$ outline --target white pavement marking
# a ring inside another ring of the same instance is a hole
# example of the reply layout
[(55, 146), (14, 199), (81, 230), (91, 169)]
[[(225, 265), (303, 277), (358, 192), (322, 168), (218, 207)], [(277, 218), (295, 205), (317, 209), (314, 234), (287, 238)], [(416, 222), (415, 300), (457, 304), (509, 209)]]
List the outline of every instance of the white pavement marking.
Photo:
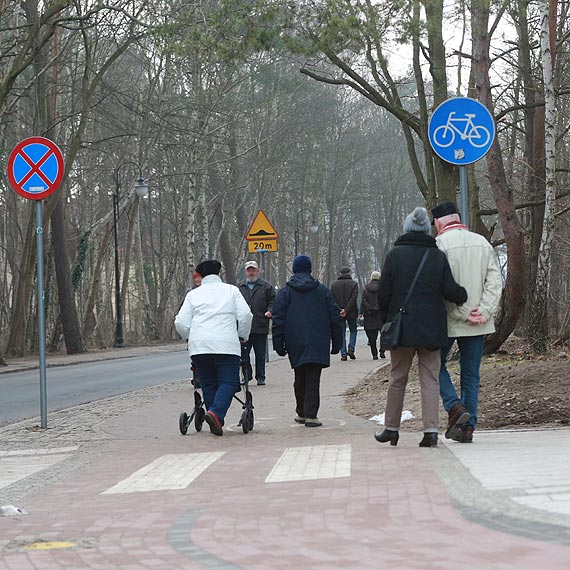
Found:
[(287, 448), (283, 453), (265, 480), (266, 483), (323, 479), (346, 477), (350, 477), (351, 471), (351, 444), (343, 445), (330, 445)]
[(52, 466), (69, 457), (71, 455), (59, 454), (46, 455), (4, 456), (0, 458), (0, 489), (4, 488), (18, 481)]
[(203, 453), (181, 454), (171, 454), (163, 455), (118, 483), (100, 494), (119, 494), (126, 493), (184, 489), (211, 465), (223, 456), (225, 452), (207, 452)]
[(512, 500), (522, 505), (559, 514), (570, 514), (570, 453), (568, 453), (568, 444), (570, 440), (570, 430), (556, 430), (476, 432), (474, 445), (447, 444), (448, 448), (486, 489), (493, 491), (511, 491)]
[(50, 455), (68, 453), (73, 452), (79, 449), (79, 446), (71, 446), (69, 447), (46, 448), (44, 449), (34, 449), (14, 450), (4, 451), (0, 450), (0, 457), (25, 456)]

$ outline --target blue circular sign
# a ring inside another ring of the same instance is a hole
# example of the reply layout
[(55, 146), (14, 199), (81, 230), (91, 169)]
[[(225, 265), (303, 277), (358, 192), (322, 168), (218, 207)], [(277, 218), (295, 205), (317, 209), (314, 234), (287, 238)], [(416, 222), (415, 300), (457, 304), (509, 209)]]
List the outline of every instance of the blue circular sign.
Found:
[(435, 153), (446, 162), (457, 165), (466, 165), (476, 162), (486, 154), (492, 145), (496, 132), (494, 119), (488, 109), (479, 101), (465, 97), (450, 98), (438, 106), (431, 117), (428, 130), (430, 143)]
[(7, 175), (10, 183), (14, 190), (23, 197), (32, 200), (41, 200), (46, 198), (58, 188), (64, 176), (64, 163), (62, 153), (54, 142), (43, 137), (30, 137), (17, 144), (9, 156), (8, 161)]

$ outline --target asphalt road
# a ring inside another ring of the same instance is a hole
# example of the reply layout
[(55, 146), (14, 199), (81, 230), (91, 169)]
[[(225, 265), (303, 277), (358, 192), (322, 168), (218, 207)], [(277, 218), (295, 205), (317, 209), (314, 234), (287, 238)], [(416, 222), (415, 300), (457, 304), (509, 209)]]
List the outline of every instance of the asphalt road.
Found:
[[(181, 351), (150, 355), (141, 357), (125, 358), (57, 367), (47, 367), (47, 377), (48, 412), (54, 411), (143, 388), (183, 379), (189, 377), (189, 362), (187, 353), (185, 349)], [(39, 370), (33, 370), (0, 375), (0, 425), (39, 416)], [(363, 331), (359, 331), (357, 344), (361, 350), (366, 347), (366, 337)], [(280, 358), (276, 353), (270, 351), (270, 361)]]

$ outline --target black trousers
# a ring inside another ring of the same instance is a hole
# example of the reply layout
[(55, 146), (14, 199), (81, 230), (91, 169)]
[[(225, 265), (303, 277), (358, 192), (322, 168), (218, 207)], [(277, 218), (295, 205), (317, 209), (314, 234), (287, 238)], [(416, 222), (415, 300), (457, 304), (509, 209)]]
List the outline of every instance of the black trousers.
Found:
[(320, 404), (320, 381), (322, 369), (322, 365), (318, 364), (304, 364), (294, 370), (295, 375), (294, 388), (296, 400), (296, 412), (298, 416), (310, 419), (316, 419)]
[(373, 356), (378, 356), (378, 351), (377, 342), (379, 333), (379, 329), (365, 329), (365, 332), (368, 338), (372, 355)]

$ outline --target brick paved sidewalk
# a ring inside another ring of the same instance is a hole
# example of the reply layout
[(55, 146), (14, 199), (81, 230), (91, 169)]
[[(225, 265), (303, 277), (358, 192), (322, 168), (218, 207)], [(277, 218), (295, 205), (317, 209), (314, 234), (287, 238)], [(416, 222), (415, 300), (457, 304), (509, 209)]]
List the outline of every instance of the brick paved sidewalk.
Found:
[[(29, 516), (0, 518), (0, 570), (73, 568), (112, 569), (267, 569), (271, 568), (451, 570), (466, 565), (479, 569), (533, 569), (541, 563), (551, 570), (569, 569), (570, 552), (567, 520), (561, 515), (549, 521), (546, 513), (511, 500), (502, 489), (490, 490), (493, 468), (476, 473), (465, 447), (421, 450), (417, 445), (421, 434), (403, 433), (397, 448), (378, 445), (373, 438), (374, 424), (349, 415), (343, 408), (342, 392), (372, 371), (377, 364), (362, 355), (357, 361), (335, 362), (323, 375), (321, 412), (324, 428), (308, 429), (293, 422), (292, 374), (285, 360), (268, 364), (268, 386), (252, 387), (256, 416), (255, 430), (245, 436), (236, 425), (241, 409), (233, 404), (225, 436), (218, 439), (207, 432), (178, 434), (178, 413), (189, 408), (192, 395), (188, 382), (173, 383), (52, 414), (48, 432), (33, 432), (33, 420), (0, 429), (0, 505), (10, 501), (29, 510)], [(37, 541), (68, 541), (76, 545), (66, 549), (30, 550), (25, 546)], [(475, 442), (472, 451), (497, 448)], [(505, 470), (499, 465), (496, 470), (498, 480)], [(500, 443), (508, 451), (510, 439)], [(527, 537), (534, 527), (536, 540)]]

